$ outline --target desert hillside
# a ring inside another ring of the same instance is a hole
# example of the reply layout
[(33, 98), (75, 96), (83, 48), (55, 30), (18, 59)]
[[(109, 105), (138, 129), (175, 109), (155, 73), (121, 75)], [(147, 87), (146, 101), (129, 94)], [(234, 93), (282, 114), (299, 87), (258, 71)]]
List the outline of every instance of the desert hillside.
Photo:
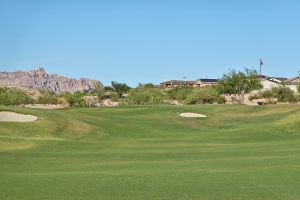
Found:
[(100, 83), (99, 81), (83, 78), (77, 79), (64, 77), (56, 74), (47, 74), (43, 68), (39, 68), (36, 70), (27, 71), (5, 72), (0, 72), (0, 87), (6, 86), (11, 87), (20, 87), (34, 89), (47, 89), (47, 90), (59, 93), (60, 92), (73, 92), (78, 91), (91, 90), (95, 83)]

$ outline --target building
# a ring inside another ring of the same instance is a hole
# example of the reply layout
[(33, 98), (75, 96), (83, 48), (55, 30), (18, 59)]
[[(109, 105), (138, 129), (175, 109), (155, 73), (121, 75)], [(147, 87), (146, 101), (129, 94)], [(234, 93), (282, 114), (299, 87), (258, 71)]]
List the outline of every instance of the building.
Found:
[(298, 91), (298, 87), (300, 84), (300, 76), (296, 77), (289, 79), (285, 82), (285, 86), (288, 87), (296, 93), (300, 93)]
[(217, 79), (210, 79), (204, 78), (206, 79), (200, 79), (196, 80), (197, 85), (199, 85), (201, 87), (212, 85), (216, 85), (217, 84), (219, 80)]
[(260, 80), (263, 87), (262, 90), (270, 90), (274, 87), (278, 87), (283, 85), (283, 82), (287, 81), (287, 78), (277, 77), (270, 77), (263, 75), (259, 75)]
[(162, 82), (161, 81), (160, 86), (162, 86), (166, 88), (172, 88), (180, 86), (192, 86), (194, 85), (194, 81), (190, 81), (178, 80), (169, 80), (167, 81)]
[(291, 83), (300, 84), (300, 76), (299, 76), (292, 78), (286, 81), (289, 83)]
[(260, 75), (259, 77), (261, 81), (262, 86), (263, 86), (262, 90), (270, 90), (274, 87), (280, 87), (284, 86), (289, 88), (296, 93), (298, 93), (297, 87), (300, 82), (300, 77), (296, 77), (291, 79), (289, 79), (281, 77), (269, 77), (264, 75)]
[[(263, 75), (259, 75), (260, 80), (263, 87), (262, 90), (270, 90), (274, 87), (280, 87), (284, 86), (289, 88), (296, 93), (298, 93), (298, 92), (297, 88), (300, 83), (300, 76), (293, 78), (290, 79), (282, 77), (271, 77)], [(216, 85), (217, 84), (219, 80), (217, 79), (213, 79), (201, 78), (203, 79), (198, 79), (193, 81), (189, 80), (171, 80), (160, 83), (160, 86), (166, 88), (172, 88), (180, 86), (186, 86), (197, 87), (199, 88), (212, 85)]]
[(217, 84), (218, 80), (219, 79), (198, 79), (193, 81), (187, 80), (188, 81), (182, 80), (171, 80), (160, 83), (161, 86), (167, 88), (172, 88), (180, 86), (184, 86), (199, 87), (203, 87), (211, 85), (213, 85)]

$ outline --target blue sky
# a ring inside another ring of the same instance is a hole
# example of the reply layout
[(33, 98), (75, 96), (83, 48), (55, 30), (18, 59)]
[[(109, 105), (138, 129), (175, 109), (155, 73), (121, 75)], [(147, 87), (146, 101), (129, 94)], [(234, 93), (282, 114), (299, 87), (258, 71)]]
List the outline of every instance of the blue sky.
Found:
[(265, 65), (262, 73), (267, 75), (292, 77), (297, 75), (300, 68), (300, 1), (296, 0), (199, 0), (195, 1), (187, 0), (119, 0), (96, 1), (56, 0), (43, 1), (37, 0), (16, 1), (12, 0), (0, 0), (0, 71), (9, 71), (33, 69), (43, 65), (48, 72), (76, 78), (85, 77), (101, 80), (106, 86), (113, 80), (134, 86), (138, 83), (152, 82), (157, 83), (170, 79), (181, 79), (185, 77), (192, 79), (207, 77), (216, 78), (227, 72), (230, 68), (241, 69), (248, 67), (258, 69), (259, 57), (263, 58)]

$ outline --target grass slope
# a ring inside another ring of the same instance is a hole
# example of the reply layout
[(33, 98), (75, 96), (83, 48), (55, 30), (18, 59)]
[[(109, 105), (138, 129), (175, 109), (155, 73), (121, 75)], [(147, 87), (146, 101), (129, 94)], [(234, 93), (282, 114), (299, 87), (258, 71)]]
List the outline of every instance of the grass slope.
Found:
[[(202, 106), (167, 106), (143, 107), (131, 107), (87, 109), (45, 110), (5, 107), (0, 107), (0, 109), (35, 115), (39, 117), (38, 121), (26, 123), (10, 123), (0, 122), (0, 199), (11, 200), (54, 200), (125, 199), (131, 200), (154, 199), (217, 199), (256, 199), (300, 199), (300, 105), (275, 105), (256, 107), (229, 105), (204, 105)], [(179, 117), (178, 112), (199, 112), (209, 116), (204, 119), (188, 119)]]

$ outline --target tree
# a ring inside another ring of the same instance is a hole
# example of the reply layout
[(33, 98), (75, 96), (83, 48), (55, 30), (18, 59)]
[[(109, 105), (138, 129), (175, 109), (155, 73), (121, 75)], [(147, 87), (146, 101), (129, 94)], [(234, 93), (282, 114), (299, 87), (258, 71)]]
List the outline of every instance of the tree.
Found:
[(254, 70), (249, 69), (245, 69), (245, 72), (240, 71), (232, 70), (227, 74), (224, 74), (222, 78), (219, 81), (217, 87), (220, 93), (230, 95), (237, 95), (241, 97), (243, 102), (244, 94), (248, 93), (254, 90), (257, 90), (262, 88), (259, 77), (256, 71)]
[(104, 95), (105, 90), (103, 86), (100, 82), (98, 82), (94, 84), (93, 91), (97, 96), (99, 99), (100, 101)]
[(192, 87), (188, 86), (183, 86), (181, 87), (175, 87), (171, 89), (166, 91), (167, 97), (168, 99), (166, 100), (173, 100), (182, 101), (186, 100), (187, 96), (192, 93), (194, 89)]
[(141, 88), (134, 88), (136, 89), (131, 89), (128, 93), (128, 95), (125, 101), (125, 103), (129, 104), (130, 105), (139, 105), (152, 104), (156, 104), (163, 103), (164, 101), (164, 93), (161, 89), (153, 88), (145, 88), (147, 89)]
[(111, 83), (112, 87), (116, 93), (117, 93), (119, 98), (121, 98), (123, 94), (124, 93), (128, 92), (130, 88), (126, 83), (119, 83), (115, 81), (112, 81)]
[(41, 104), (57, 104), (58, 102), (58, 100), (56, 94), (54, 92), (46, 90), (39, 90), (40, 95), (38, 97), (36, 101), (36, 103)]
[(14, 88), (6, 88), (8, 87), (1, 88), (0, 86), (0, 104), (7, 105), (17, 105), (33, 103), (33, 100), (31, 96), (25, 91), (20, 89)]
[(137, 87), (138, 88), (145, 88), (143, 89), (155, 88), (155, 85), (151, 83), (144, 83), (146, 84), (139, 83)]
[(223, 97), (221, 97), (218, 91), (215, 87), (211, 86), (207, 86), (198, 90), (194, 90), (187, 96), (186, 101), (187, 104), (204, 104), (221, 103), (225, 103), (225, 100), (223, 100)]
[(65, 99), (67, 103), (68, 103), (70, 107), (86, 107), (86, 106), (84, 99), (84, 95), (79, 91), (77, 91), (72, 94), (73, 93), (67, 92), (63, 93), (62, 95)]
[(273, 95), (274, 98), (278, 98), (276, 99), (280, 102), (296, 102), (297, 100), (296, 96), (292, 90), (290, 88), (286, 87), (282, 86), (284, 87), (273, 87), (271, 91)]

